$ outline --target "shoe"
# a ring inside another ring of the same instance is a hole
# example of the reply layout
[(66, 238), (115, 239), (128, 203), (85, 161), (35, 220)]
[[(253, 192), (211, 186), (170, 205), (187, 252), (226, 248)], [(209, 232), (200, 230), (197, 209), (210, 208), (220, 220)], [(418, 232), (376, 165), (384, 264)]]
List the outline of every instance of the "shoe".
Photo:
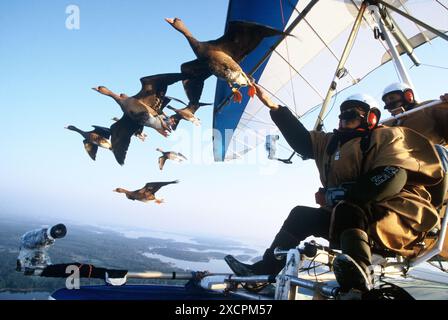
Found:
[[(256, 268), (252, 265), (244, 264), (235, 259), (232, 255), (228, 255), (223, 258), (235, 275), (243, 277), (255, 276), (257, 274), (254, 269)], [(259, 292), (266, 288), (269, 284), (268, 282), (244, 283), (241, 285), (248, 291), (255, 293)]]
[(232, 271), (238, 276), (252, 276), (256, 275), (253, 269), (252, 270), (252, 265), (245, 264), (236, 260), (232, 255), (228, 255), (224, 257), (224, 259)]
[(373, 287), (373, 279), (370, 273), (366, 269), (362, 267), (352, 258), (346, 254), (341, 254), (334, 259), (333, 266), (334, 272), (337, 281), (341, 287), (341, 291), (346, 292), (352, 289), (356, 289), (365, 292), (371, 290)]

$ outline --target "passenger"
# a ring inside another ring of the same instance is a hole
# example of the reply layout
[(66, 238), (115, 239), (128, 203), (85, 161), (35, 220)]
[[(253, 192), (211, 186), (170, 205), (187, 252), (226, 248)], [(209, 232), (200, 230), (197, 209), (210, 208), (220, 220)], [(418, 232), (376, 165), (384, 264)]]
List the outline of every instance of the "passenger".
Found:
[(350, 97), (340, 105), (339, 128), (330, 133), (307, 130), (288, 108), (275, 104), (261, 87), (257, 85), (257, 96), (270, 110), (271, 117), (291, 147), (303, 157), (315, 160), (323, 186), (316, 195), (316, 201), (320, 204), (320, 208), (298, 206), (293, 209), (275, 237), (271, 245), (265, 252), (262, 260), (251, 265), (242, 263), (229, 255), (224, 258), (235, 274), (242, 276), (266, 274), (276, 275), (285, 266), (285, 258), (278, 260), (274, 255), (274, 248), (289, 249), (295, 247), (303, 240), (311, 235), (328, 239), (332, 247), (341, 249), (343, 254), (339, 255), (334, 262), (335, 276), (343, 291), (347, 291), (353, 288), (363, 291), (371, 289), (373, 282), (370, 272), (372, 241), (381, 247), (408, 257), (414, 255), (414, 245), (423, 238), (424, 233), (432, 229), (438, 222), (439, 217), (424, 186), (435, 184), (441, 180), (442, 174), (441, 166), (433, 146), (425, 139), (411, 130), (399, 127), (391, 128), (378, 126), (380, 114), (373, 99), (366, 95), (355, 95)]
[[(434, 144), (438, 144), (446, 147), (448, 143), (448, 93), (440, 96), (441, 102), (431, 107), (427, 108), (421, 110), (402, 117), (398, 119), (392, 119), (383, 124), (391, 126), (403, 126), (414, 130), (423, 135)], [(429, 102), (417, 103), (412, 88), (408, 85), (404, 83), (392, 83), (384, 89), (382, 99), (384, 103), (384, 108), (395, 116), (406, 111), (412, 110)]]
[[(440, 96), (441, 102), (432, 106), (409, 114), (401, 117), (384, 122), (385, 125), (394, 126), (401, 126), (409, 128), (423, 135), (436, 146), (446, 173), (448, 170), (448, 150), (446, 149), (448, 144), (448, 94), (446, 93)], [(384, 108), (390, 112), (394, 116), (399, 114), (417, 108), (432, 101), (427, 101), (419, 104), (415, 99), (414, 93), (411, 87), (405, 83), (392, 83), (384, 89), (382, 99), (384, 103)], [(441, 195), (440, 188), (446, 188), (445, 184), (428, 189), (433, 196), (433, 204), (440, 205), (448, 198), (448, 194), (443, 198)], [(448, 260), (448, 237), (445, 235), (445, 242), (442, 251), (439, 256)], [(446, 210), (441, 210), (442, 213)]]

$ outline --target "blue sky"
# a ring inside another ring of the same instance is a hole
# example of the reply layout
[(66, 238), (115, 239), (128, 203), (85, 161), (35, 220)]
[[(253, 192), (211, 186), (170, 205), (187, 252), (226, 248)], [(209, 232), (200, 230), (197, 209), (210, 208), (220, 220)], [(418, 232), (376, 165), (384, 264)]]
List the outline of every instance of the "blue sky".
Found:
[[(320, 186), (313, 161), (296, 160), (294, 165), (288, 166), (265, 162), (257, 164), (213, 163), (211, 142), (212, 108), (203, 108), (197, 113), (202, 123), (200, 130), (183, 121), (178, 132), (166, 140), (147, 127), (148, 139), (145, 143), (133, 139), (124, 168), (118, 165), (109, 151), (99, 149), (96, 162), (91, 161), (83, 149), (82, 136), (64, 129), (68, 123), (89, 131), (91, 125), (110, 126), (112, 117), (122, 115), (119, 107), (114, 101), (91, 90), (94, 86), (105, 85), (114, 91), (133, 95), (140, 90), (139, 78), (153, 74), (178, 71), (181, 63), (193, 59), (194, 55), (184, 38), (164, 21), (165, 17), (181, 17), (200, 40), (215, 39), (223, 33), (228, 0), (200, 1), (98, 1), (17, 1), (0, 3), (0, 85), (2, 113), (0, 143), (3, 155), (0, 159), (0, 214), (47, 216), (49, 222), (75, 221), (104, 225), (137, 226), (156, 230), (195, 234), (209, 234), (236, 239), (256, 239), (260, 245), (268, 245), (290, 210), (297, 204), (314, 206), (314, 192)], [(435, 98), (447, 90), (447, 69), (424, 67), (410, 69), (421, 99)], [(133, 202), (112, 191), (116, 186), (134, 190), (151, 181), (160, 181), (180, 179), (180, 184), (166, 187), (157, 193), (167, 201), (162, 205)], [(380, 98), (383, 87), (396, 79), (393, 67), (389, 65), (371, 75), (356, 89), (346, 90), (340, 99), (361, 90)], [(439, 39), (417, 51), (423, 63), (447, 67), (447, 44)], [(167, 163), (164, 172), (159, 172), (156, 147), (182, 152), (193, 161), (180, 165)], [(80, 7), (80, 30), (68, 30), (65, 26), (67, 15), (65, 11), (70, 3)], [(216, 81), (214, 77), (207, 80), (202, 100), (213, 102)], [(185, 98), (181, 84), (169, 88), (168, 95)], [(337, 114), (333, 112), (325, 123), (329, 131), (335, 126)], [(184, 139), (194, 141), (193, 148)], [(333, 70), (316, 70), (316, 72), (333, 72)], [(315, 117), (305, 123), (310, 126)]]

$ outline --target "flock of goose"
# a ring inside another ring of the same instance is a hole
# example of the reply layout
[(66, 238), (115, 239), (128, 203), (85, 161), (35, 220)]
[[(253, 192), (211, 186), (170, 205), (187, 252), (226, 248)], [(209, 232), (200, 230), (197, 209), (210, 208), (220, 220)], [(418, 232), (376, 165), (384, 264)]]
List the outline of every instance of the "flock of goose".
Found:
[[(147, 136), (143, 131), (144, 127), (150, 127), (165, 137), (178, 127), (180, 121), (185, 120), (200, 126), (200, 120), (194, 115), (199, 108), (210, 104), (200, 102), (205, 79), (213, 75), (226, 81), (233, 92), (233, 97), (236, 102), (241, 102), (242, 95), (237, 88), (249, 86), (248, 95), (254, 97), (256, 90), (250, 76), (246, 75), (239, 64), (264, 38), (272, 36), (287, 35), (283, 32), (264, 25), (241, 21), (229, 22), (225, 34), (221, 37), (215, 40), (204, 42), (198, 41), (179, 18), (165, 20), (175, 29), (185, 36), (197, 58), (181, 65), (181, 72), (154, 75), (141, 78), (141, 90), (136, 95), (116, 94), (104, 86), (100, 86), (93, 88), (96, 92), (110, 97), (117, 102), (123, 113), (120, 119), (114, 118), (115, 123), (108, 128), (93, 125), (94, 131), (83, 131), (71, 125), (65, 128), (77, 132), (83, 136), (85, 150), (94, 161), (99, 147), (111, 150), (120, 166), (124, 164), (132, 136), (136, 136), (143, 142)], [(133, 191), (117, 188), (115, 192), (124, 193), (128, 199), (146, 202), (153, 200), (157, 203), (162, 203), (163, 199), (156, 199), (155, 194), (162, 186), (179, 182), (177, 180), (169, 182), (157, 182), (147, 183), (143, 188)], [(168, 87), (181, 80), (189, 103), (166, 95)], [(174, 151), (164, 152), (161, 148), (156, 149), (163, 154), (159, 159), (159, 169), (163, 169), (166, 160), (181, 161), (187, 158), (183, 155)], [(173, 101), (179, 102), (186, 107), (177, 109), (168, 104)], [(175, 112), (169, 116), (164, 113), (165, 108)]]

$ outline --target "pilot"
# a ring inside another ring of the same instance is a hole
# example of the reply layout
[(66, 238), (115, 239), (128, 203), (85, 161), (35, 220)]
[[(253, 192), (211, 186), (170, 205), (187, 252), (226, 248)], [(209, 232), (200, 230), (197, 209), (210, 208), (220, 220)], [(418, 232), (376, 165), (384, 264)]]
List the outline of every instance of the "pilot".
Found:
[(423, 237), (424, 233), (436, 226), (439, 220), (437, 211), (432, 204), (425, 186), (438, 183), (442, 177), (442, 169), (434, 147), (428, 140), (411, 130), (400, 127), (393, 128), (378, 126), (380, 115), (376, 102), (369, 96), (361, 94), (350, 96), (340, 105), (339, 128), (329, 133), (307, 130), (288, 108), (274, 103), (260, 86), (256, 85), (258, 99), (269, 108), (271, 117), (293, 150), (304, 157), (315, 160), (323, 187), (315, 195), (320, 208), (297, 206), (290, 213), (261, 260), (252, 265), (241, 263), (229, 254), (224, 258), (235, 274), (242, 276), (267, 274), (276, 275), (285, 266), (285, 258), (278, 260), (274, 255), (274, 248), (289, 249), (295, 247), (308, 236), (328, 238), (331, 247), (341, 249), (343, 253), (334, 260), (334, 273), (343, 292), (353, 289), (367, 291), (373, 287), (373, 278), (370, 271), (372, 243), (380, 247), (407, 257), (415, 255), (414, 246)]

